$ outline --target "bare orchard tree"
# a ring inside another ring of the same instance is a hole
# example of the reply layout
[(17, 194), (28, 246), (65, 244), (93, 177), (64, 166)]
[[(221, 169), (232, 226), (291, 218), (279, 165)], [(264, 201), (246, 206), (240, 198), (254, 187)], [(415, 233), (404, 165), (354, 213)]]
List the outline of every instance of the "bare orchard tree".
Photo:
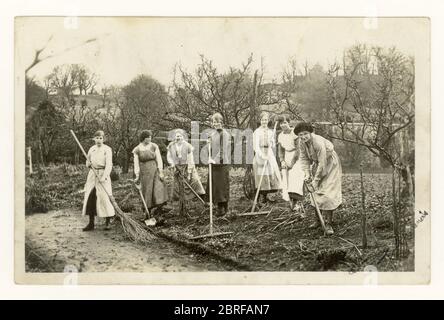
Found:
[[(405, 217), (413, 217), (414, 185), (413, 181), (414, 159), (414, 94), (415, 90), (414, 81), (414, 61), (412, 57), (407, 57), (394, 48), (387, 49), (357, 45), (348, 50), (344, 55), (342, 65), (334, 64), (328, 72), (329, 102), (329, 114), (333, 127), (329, 134), (330, 138), (337, 139), (365, 147), (381, 159), (387, 162), (393, 169), (394, 226), (396, 245), (396, 256), (400, 257), (405, 253), (399, 253), (405, 245), (403, 241)], [(399, 182), (396, 187), (395, 175), (399, 177)]]
[(329, 94), (328, 110), (327, 114), (334, 127), (330, 134), (331, 138), (358, 144), (367, 148), (374, 154), (388, 162), (393, 167), (402, 162), (407, 165), (408, 155), (400, 153), (400, 149), (396, 141), (403, 131), (408, 132), (408, 129), (414, 126), (414, 63), (412, 58), (406, 57), (395, 49), (384, 50), (379, 47), (368, 48), (362, 44), (351, 49), (345, 53), (342, 65), (335, 64), (330, 67), (327, 78)]
[(180, 66), (176, 67), (171, 96), (171, 108), (170, 117), (176, 124), (186, 128), (192, 120), (207, 123), (209, 116), (215, 112), (221, 113), (225, 123), (228, 127), (245, 128), (252, 124), (251, 118), (257, 113), (256, 108), (261, 105), (274, 103), (278, 101), (277, 95), (273, 94), (276, 88), (274, 84), (263, 85), (263, 70), (252, 71), (253, 56), (251, 56), (238, 68), (230, 67), (228, 71), (224, 73), (219, 72), (211, 60), (201, 56), (201, 62), (194, 73), (187, 72)]

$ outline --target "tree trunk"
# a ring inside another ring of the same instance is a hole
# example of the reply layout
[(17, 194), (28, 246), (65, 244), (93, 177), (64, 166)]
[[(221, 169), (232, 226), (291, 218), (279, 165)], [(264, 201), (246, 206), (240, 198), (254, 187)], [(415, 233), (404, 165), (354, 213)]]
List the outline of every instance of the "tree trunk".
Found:
[(399, 225), (398, 208), (398, 203), (396, 193), (396, 169), (397, 168), (393, 167), (392, 176), (392, 187), (393, 207), (392, 206), (393, 214), (393, 228), (395, 240), (395, 255), (396, 259), (399, 259)]
[(130, 164), (131, 160), (131, 151), (133, 150), (126, 150), (126, 154), (125, 159), (122, 170), (123, 172), (123, 173), (127, 174), (129, 171)]
[(362, 212), (361, 216), (362, 222), (362, 245), (363, 249), (367, 248), (367, 227), (366, 223), (365, 194), (363, 178), (363, 174), (362, 163), (360, 166), (361, 190), (361, 196)]

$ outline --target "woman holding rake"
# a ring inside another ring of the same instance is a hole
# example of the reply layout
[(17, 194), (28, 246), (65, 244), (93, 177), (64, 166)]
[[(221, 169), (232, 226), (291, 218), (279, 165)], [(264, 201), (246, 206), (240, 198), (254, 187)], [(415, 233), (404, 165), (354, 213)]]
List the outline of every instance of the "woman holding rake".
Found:
[[(230, 197), (230, 180), (229, 176), (231, 160), (231, 135), (223, 127), (223, 117), (220, 113), (216, 113), (211, 116), (211, 123), (214, 130), (209, 137), (209, 142), (211, 145), (211, 154), (208, 160), (212, 165), (212, 172), (211, 176), (212, 186), (212, 201), (217, 204), (217, 209), (216, 214), (219, 216), (225, 216), (228, 212), (228, 205)], [(208, 177), (208, 182), (206, 188), (206, 192), (209, 200), (209, 181), (210, 177)]]
[(290, 203), (290, 209), (300, 213), (303, 218), (305, 214), (301, 203), (304, 199), (304, 194), (303, 189), (304, 175), (299, 158), (299, 138), (293, 131), (293, 127), (290, 127), (288, 116), (280, 116), (278, 120), (282, 131), (278, 136), (278, 151), (282, 174), (282, 195), (284, 200)]
[[(184, 139), (185, 133), (181, 128), (174, 131), (175, 135), (175, 140), (168, 145), (167, 152), (167, 158), (168, 162), (173, 169), (175, 169), (174, 178), (174, 182), (173, 199), (175, 200), (179, 199), (179, 187), (182, 183), (183, 179), (187, 179), (191, 188), (200, 196), (204, 195), (205, 191), (203, 187), (195, 166), (193, 154), (194, 147)], [(185, 200), (189, 200), (195, 197), (192, 191), (188, 188), (183, 188)]]
[(268, 124), (270, 119), (268, 112), (262, 112), (260, 118), (261, 126), (254, 131), (253, 136), (253, 149), (255, 153), (253, 161), (253, 169), (255, 180), (255, 188), (260, 190), (259, 193), (262, 196), (263, 202), (268, 202), (267, 194), (276, 192), (281, 189), (281, 180), (280, 171), (276, 159), (274, 151), (276, 149), (275, 136), (275, 130), (268, 129)]
[(308, 123), (302, 122), (296, 125), (293, 132), (298, 135), (300, 140), (300, 159), (302, 167), (304, 171), (306, 180), (311, 180), (311, 187), (313, 190), (313, 197), (322, 213), (322, 215), (327, 217), (326, 232), (329, 236), (334, 233), (332, 226), (333, 218), (333, 211), (341, 205), (342, 201), (342, 192), (341, 188), (342, 176), (342, 170), (340, 160), (334, 149), (333, 143), (319, 135), (314, 134), (312, 125)]

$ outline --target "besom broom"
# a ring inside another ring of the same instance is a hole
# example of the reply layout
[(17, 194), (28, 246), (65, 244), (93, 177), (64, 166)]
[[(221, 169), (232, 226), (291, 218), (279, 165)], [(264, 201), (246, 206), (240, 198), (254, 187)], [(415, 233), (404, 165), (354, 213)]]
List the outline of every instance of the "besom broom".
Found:
[[(111, 202), (116, 212), (116, 214), (120, 219), (122, 227), (126, 235), (132, 240), (136, 242), (144, 243), (152, 241), (156, 237), (145, 229), (134, 219), (127, 213), (121, 210), (112, 194), (109, 194), (100, 181), (98, 174), (95, 169), (91, 167), (91, 169), (94, 173), (97, 179), (99, 179), (99, 184), (104, 190)], [(77, 138), (73, 130), (69, 130), (86, 159), (88, 159), (87, 155), (79, 140)]]

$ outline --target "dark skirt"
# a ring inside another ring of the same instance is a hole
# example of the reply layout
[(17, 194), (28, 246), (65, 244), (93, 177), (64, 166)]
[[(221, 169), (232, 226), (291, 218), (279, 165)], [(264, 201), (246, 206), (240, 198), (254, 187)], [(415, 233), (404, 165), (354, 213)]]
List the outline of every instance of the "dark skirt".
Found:
[(93, 216), (97, 216), (97, 207), (96, 205), (97, 203), (96, 188), (93, 188), (88, 197), (86, 208), (86, 215)]
[[(230, 193), (230, 185), (229, 176), (230, 166), (221, 164), (213, 164), (212, 167), (212, 191), (213, 203), (221, 203), (229, 201)], [(209, 177), (207, 180), (206, 193), (209, 196)]]

